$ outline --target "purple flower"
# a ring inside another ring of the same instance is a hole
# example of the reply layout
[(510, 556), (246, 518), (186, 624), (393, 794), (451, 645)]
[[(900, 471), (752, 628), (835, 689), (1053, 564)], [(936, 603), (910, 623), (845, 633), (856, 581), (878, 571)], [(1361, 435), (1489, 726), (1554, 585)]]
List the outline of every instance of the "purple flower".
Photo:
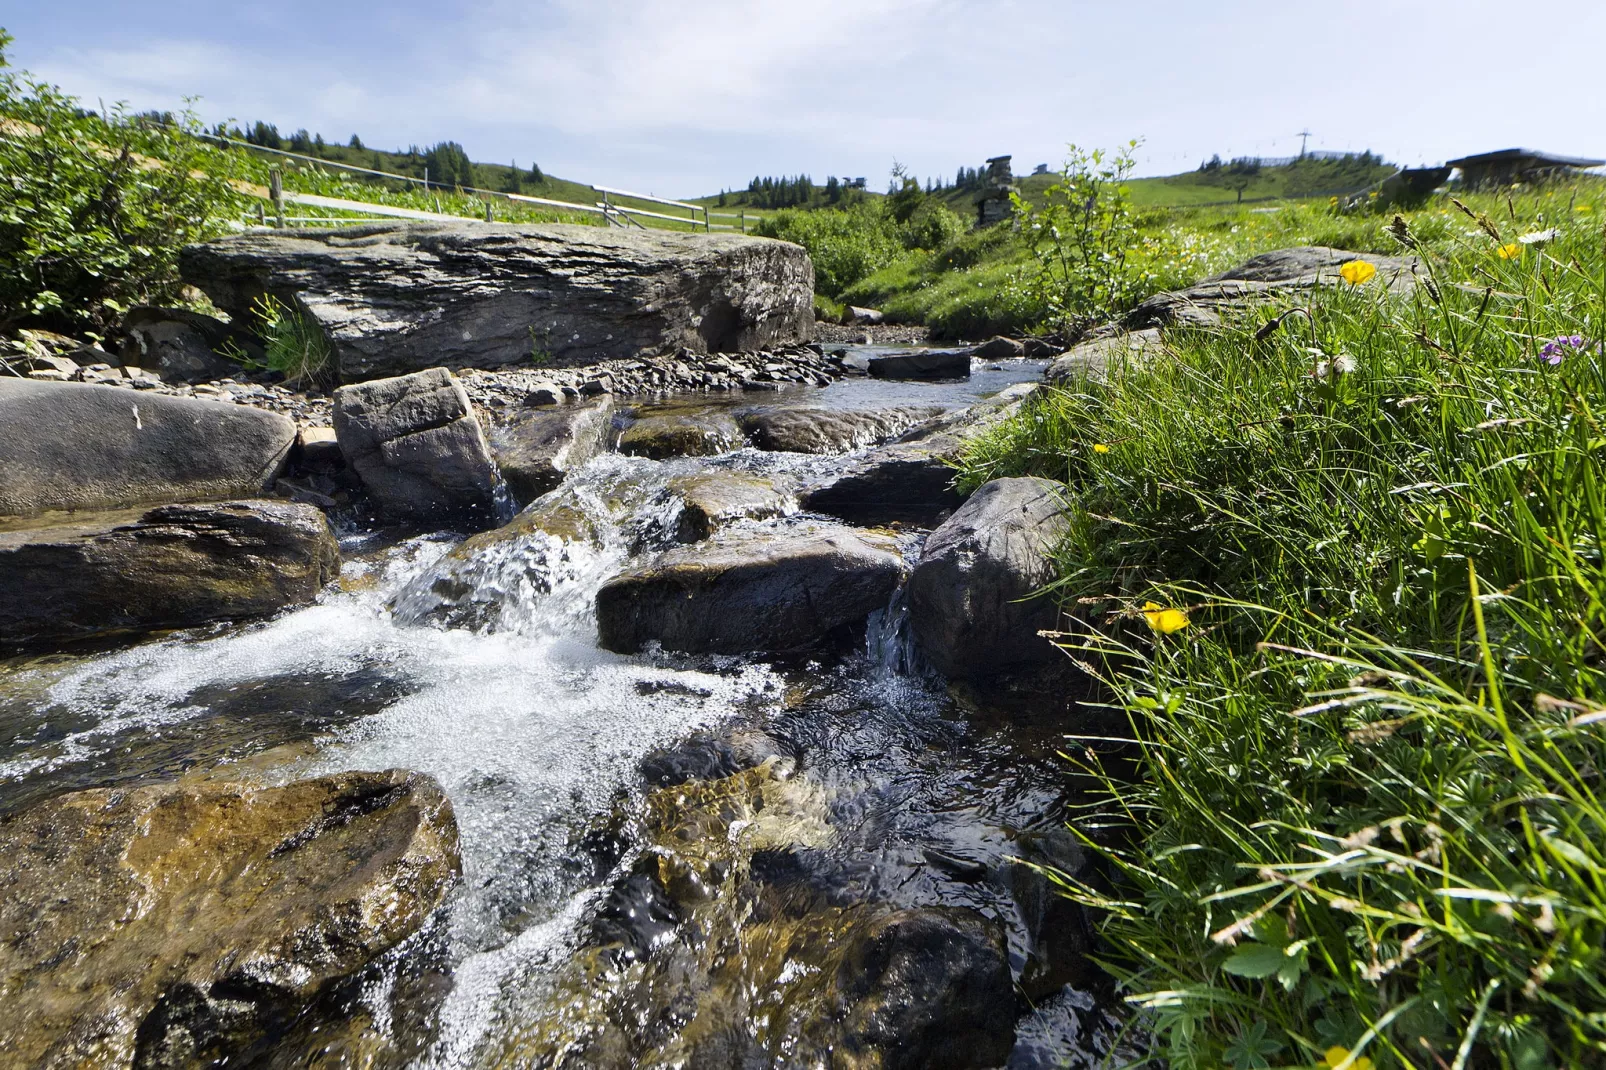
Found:
[[(1540, 358), (1553, 366), (1558, 366), (1568, 354), (1568, 350), (1579, 351), (1585, 348), (1586, 342), (1582, 335), (1559, 336), (1552, 341), (1545, 344), (1540, 351)], [(1597, 345), (1596, 352), (1600, 351)]]

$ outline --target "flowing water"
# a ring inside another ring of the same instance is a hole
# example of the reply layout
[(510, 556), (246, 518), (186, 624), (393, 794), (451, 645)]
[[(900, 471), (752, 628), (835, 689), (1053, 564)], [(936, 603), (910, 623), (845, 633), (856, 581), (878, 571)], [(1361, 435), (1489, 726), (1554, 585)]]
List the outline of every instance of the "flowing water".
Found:
[[(761, 738), (788, 755), (800, 815), (791, 858), (834, 902), (970, 906), (1006, 923), (1018, 977), (1041, 939), (1025, 916), (1019, 887), (996, 879), (1029, 836), (1053, 838), (1064, 822), (1063, 724), (963, 710), (913, 664), (900, 598), (872, 620), (862, 645), (802, 659), (614, 655), (597, 647), (591, 605), (597, 586), (624, 564), (674, 541), (678, 504), (665, 488), (672, 476), (708, 466), (795, 473), (838, 460), (742, 450), (716, 459), (658, 462), (603, 454), (556, 492), (591, 520), (596, 538), (572, 543), (538, 531), (455, 562), (447, 556), (460, 539), (447, 533), (389, 541), (370, 532), (345, 532), (340, 582), (317, 604), (264, 622), (171, 634), (122, 649), (0, 661), (0, 814), (65, 791), (227, 765), (230, 774), (272, 783), (341, 770), (405, 767), (433, 774), (451, 798), (460, 827), (464, 878), (429, 940), (446, 981), (434, 989), (406, 1059), (418, 1066), (524, 1065), (532, 1028), (552, 1029), (554, 996), (643, 845), (624, 833), (650, 789), (642, 765), (677, 753), (695, 765), (697, 741)], [(1107, 1044), (1108, 1020), (1092, 994), (1054, 979), (1019, 1025), (1011, 1067), (1084, 1065)], [(810, 404), (964, 403), (1038, 372), (1017, 366), (959, 387), (849, 381), (806, 395)], [(355, 998), (371, 1031), (400, 1030), (395, 975), (378, 972)], [(813, 967), (789, 962), (777, 976), (780, 986)], [(608, 973), (613, 995), (629, 999), (622, 973)], [(448, 573), (459, 581), (447, 600), (435, 580)], [(904, 537), (912, 559), (921, 538)]]

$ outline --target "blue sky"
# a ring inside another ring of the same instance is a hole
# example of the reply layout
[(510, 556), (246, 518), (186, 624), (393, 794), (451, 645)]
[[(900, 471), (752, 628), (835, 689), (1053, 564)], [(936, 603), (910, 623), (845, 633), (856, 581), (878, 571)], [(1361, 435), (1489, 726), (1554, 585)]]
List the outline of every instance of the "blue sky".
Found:
[(1058, 0), (813, 0), (778, 4), (719, 0), (552, 0), (358, 4), (341, 0), (235, 3), (192, 0), (40, 0), (10, 4), (0, 23), (17, 36), (12, 61), (89, 102), (125, 100), (138, 108), (173, 108), (194, 94), (203, 119), (263, 120), (388, 148), (455, 138), (478, 160), (533, 162), (563, 177), (681, 197), (744, 185), (755, 174), (865, 175), (879, 187), (897, 158), (919, 176), (943, 175), (1001, 153), (1013, 153), (1018, 171), (1061, 160), (1067, 142), (1103, 147), (1141, 136), (1141, 174), (1185, 171), (1210, 155), (1292, 155), (1308, 127), (1313, 148), (1373, 150), (1409, 165), (1517, 144), (1570, 154), (1606, 155), (1606, 86), (1600, 74), (1606, 17), (1604, 0), (1385, 0), (1370, 2), (1272, 0)]

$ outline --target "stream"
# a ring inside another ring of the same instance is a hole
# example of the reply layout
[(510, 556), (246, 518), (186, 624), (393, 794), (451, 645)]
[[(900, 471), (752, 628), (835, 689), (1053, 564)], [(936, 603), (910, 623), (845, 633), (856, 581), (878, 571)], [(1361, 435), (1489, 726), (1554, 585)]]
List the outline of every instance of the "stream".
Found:
[[(1049, 909), (1052, 926), (1076, 925), (1023, 887), (1022, 842), (1061, 844), (1067, 808), (1063, 722), (966, 708), (914, 666), (897, 597), (851, 642), (813, 655), (778, 658), (613, 654), (598, 648), (592, 603), (599, 585), (629, 562), (674, 544), (679, 505), (666, 487), (674, 476), (717, 468), (799, 475), (840, 463), (840, 458), (740, 450), (717, 457), (657, 461), (604, 452), (557, 489), (596, 524), (598, 545), (561, 545), (541, 534), (500, 544), (456, 573), (470, 589), (445, 602), (432, 584), (460, 534), (395, 535), (342, 524), (343, 573), (319, 604), (262, 622), (173, 633), (127, 647), (0, 660), (0, 816), (69, 790), (186, 775), (222, 765), (232, 778), (274, 783), (344, 770), (408, 768), (437, 777), (456, 810), (464, 878), (438, 921), (339, 995), (353, 1029), (389, 1038), (375, 1064), (450, 1067), (549, 1065), (686, 1065), (673, 1038), (620, 1020), (688, 1020), (647, 966), (599, 960), (594, 951), (599, 924), (617, 915), (650, 844), (649, 796), (691, 772), (788, 771), (763, 791), (785, 793), (791, 825), (771, 833), (789, 846), (743, 857), (748, 881), (809, 888), (811, 918), (841, 917), (856, 904), (969, 907), (1004, 924), (1022, 1002), (1009, 1068), (1094, 1065), (1118, 1031), (1093, 969), (1063, 949), (1042, 966), (1045, 936), (1029, 911)], [(667, 406), (800, 402), (847, 408), (923, 403), (957, 408), (1040, 374), (1043, 364), (1013, 360), (958, 384), (846, 379), (832, 385), (729, 399), (665, 398)], [(692, 986), (707, 1004), (737, 1001), (738, 988), (772, 987), (778, 1004), (819, 965), (804, 957), (772, 969), (710, 960)], [(743, 1043), (771, 1059), (717, 1065), (789, 1065), (781, 1018), (749, 1013)], [(696, 918), (707, 933), (755, 925), (716, 895)], [(902, 532), (900, 542), (912, 563), (925, 533)], [(809, 522), (796, 515), (743, 523), (763, 528)], [(619, 923), (639, 936), (643, 918), (628, 908)], [(749, 751), (764, 761), (727, 761)]]

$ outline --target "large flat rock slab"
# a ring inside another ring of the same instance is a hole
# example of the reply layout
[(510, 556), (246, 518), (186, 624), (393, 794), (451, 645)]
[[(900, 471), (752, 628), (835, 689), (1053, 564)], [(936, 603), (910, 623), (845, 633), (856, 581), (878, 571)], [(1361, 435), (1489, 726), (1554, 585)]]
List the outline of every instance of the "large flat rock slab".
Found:
[(339, 548), (323, 512), (313, 506), (282, 501), (248, 500), (53, 517), (42, 526), (26, 527), (14, 522), (0, 529), (0, 646), (30, 646), (260, 616), (312, 601), (339, 570)]
[(339, 377), (346, 382), (403, 374), (435, 366), (499, 367), (530, 362), (533, 353), (556, 365), (588, 364), (611, 358), (667, 354), (684, 347), (695, 353), (754, 350), (810, 341), (813, 331), (813, 266), (805, 250), (789, 243), (738, 235), (619, 230), (575, 225), (421, 224), (373, 225), (330, 232), (233, 235), (183, 250), (182, 275), (238, 320), (264, 292), (301, 309), (321, 326), (335, 351)]
[(827, 525), (791, 530), (727, 530), (702, 543), (670, 551), (610, 579), (598, 592), (596, 604), (600, 645), (609, 650), (631, 654), (656, 641), (666, 649), (692, 653), (733, 653), (794, 650), (813, 646), (837, 628), (864, 620), (870, 613), (885, 606), (902, 578), (903, 565), (891, 538)]
[(245, 406), (130, 391), (82, 383), (56, 383), (0, 378), (0, 517), (28, 516), (55, 510), (110, 509), (165, 502), (254, 496), (269, 488), (282, 469), (296, 437), (296, 425), (289, 417)]
[(207, 782), (83, 791), (46, 802), (0, 824), (0, 1015), (0, 1064), (64, 1068), (179, 1067), (242, 1063), (332, 983), (352, 974), (417, 930), (443, 900), (460, 873), (456, 824), (450, 803), (432, 778), (403, 771), (347, 773), (270, 788)]

